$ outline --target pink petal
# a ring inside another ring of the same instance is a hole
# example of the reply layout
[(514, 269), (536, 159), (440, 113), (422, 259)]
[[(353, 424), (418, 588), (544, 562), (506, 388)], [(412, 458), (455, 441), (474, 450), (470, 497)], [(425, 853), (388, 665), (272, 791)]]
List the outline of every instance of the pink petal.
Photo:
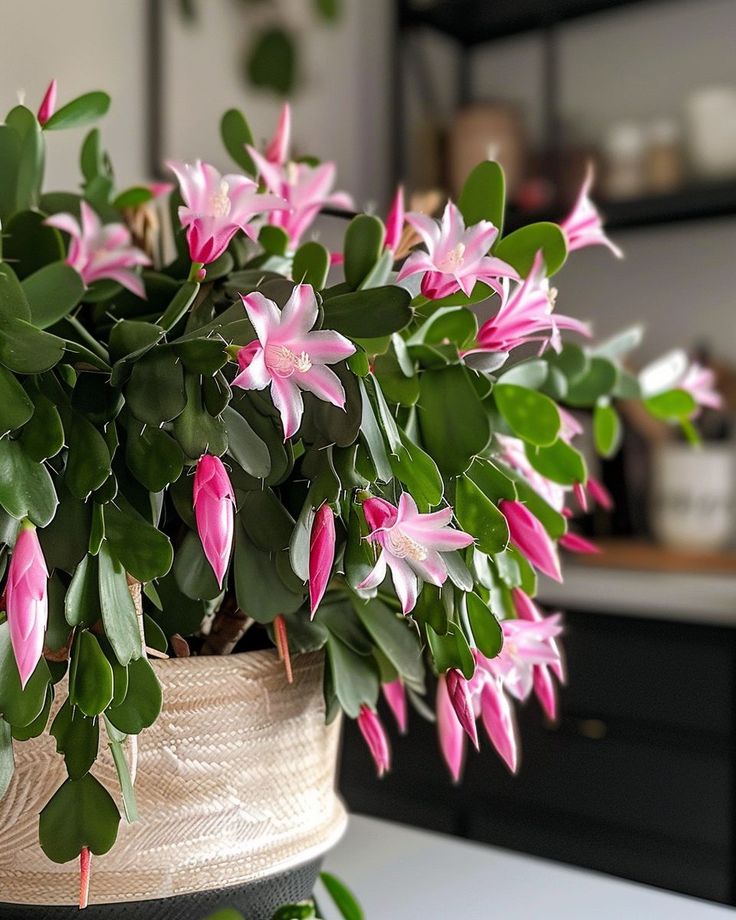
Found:
[(357, 721), (362, 735), (368, 746), (375, 763), (379, 778), (390, 769), (390, 751), (387, 736), (377, 714), (367, 706), (362, 705)]
[[(294, 288), (281, 313), (279, 336), (279, 341), (286, 342), (291, 339), (304, 338), (313, 327), (318, 318), (318, 308), (313, 288), (307, 284), (298, 284)], [(299, 351), (303, 350), (297, 347), (292, 350)]]
[(291, 116), (289, 103), (285, 103), (282, 108), (279, 118), (276, 131), (273, 138), (265, 150), (265, 156), (268, 161), (280, 165), (284, 164), (288, 158), (288, 153), (290, 144), (291, 126)]
[(404, 197), (403, 188), (399, 186), (396, 192), (386, 220), (386, 225), (385, 248), (393, 252), (396, 250), (401, 239), (404, 222)]
[(367, 523), (373, 533), (380, 528), (388, 527), (395, 523), (397, 518), (397, 509), (391, 504), (382, 498), (372, 497), (365, 500), (362, 505)]
[(382, 693), (392, 712), (397, 723), (399, 730), (402, 734), (406, 734), (408, 723), (408, 712), (406, 690), (404, 685), (399, 677), (396, 680), (382, 685)]
[(322, 331), (310, 332), (303, 337), (291, 343), (295, 352), (306, 351), (312, 361), (321, 364), (333, 364), (345, 359), (355, 353), (356, 347), (351, 341), (339, 333), (332, 331), (326, 330)]
[(57, 81), (52, 79), (45, 92), (37, 113), (37, 117), (39, 124), (43, 127), (54, 113), (56, 108), (57, 88)]
[(490, 680), (484, 685), (481, 695), (481, 713), (484, 726), (491, 742), (510, 770), (514, 773), (518, 770), (518, 747), (515, 720), (511, 705), (498, 682)]
[(582, 554), (599, 554), (601, 551), (600, 547), (578, 534), (569, 532), (560, 537), (559, 544), (566, 549), (571, 552)]
[(461, 673), (455, 669), (451, 669), (445, 675), (447, 691), (456, 716), (459, 722), (477, 750), (479, 749), (479, 744), (474, 712), (467, 681)]
[(346, 396), (342, 383), (335, 373), (329, 368), (323, 365), (315, 364), (306, 372), (295, 371), (290, 379), (296, 382), (303, 389), (312, 393), (320, 399), (328, 402), (339, 408), (344, 409)]
[(312, 526), (310, 538), (309, 573), (309, 585), (311, 616), (313, 618), (323, 597), (331, 576), (335, 553), (335, 544), (336, 540), (334, 515), (329, 505), (325, 502), (316, 512)]
[(409, 613), (415, 606), (418, 594), (418, 587), (417, 576), (408, 563), (386, 552), (386, 561), (391, 571), (394, 587), (398, 598), (402, 606), (403, 614)]
[(537, 568), (545, 574), (557, 581), (563, 581), (555, 547), (541, 523), (521, 502), (503, 499), (499, 503), (499, 508), (507, 519), (510, 531), (511, 541), (524, 556)]
[(265, 297), (259, 292), (254, 292), (245, 296), (241, 295), (246, 312), (260, 342), (265, 347), (273, 334), (279, 327), (281, 315), (275, 303)]
[(544, 712), (550, 720), (555, 721), (557, 717), (557, 697), (555, 685), (548, 668), (542, 665), (534, 668), (534, 692), (541, 705)]
[(299, 387), (289, 378), (274, 376), (271, 383), (271, 394), (273, 402), (281, 417), (285, 441), (296, 433), (300, 426), (303, 414), (303, 399)]
[(459, 782), (462, 773), (465, 751), (465, 732), (458, 719), (451, 701), (447, 687), (445, 675), (440, 675), (437, 682), (436, 710), (438, 737), (443, 756), (454, 781)]
[(386, 560), (387, 555), (385, 551), (381, 551), (374, 567), (371, 571), (361, 583), (356, 586), (360, 590), (373, 590), (382, 584), (386, 576), (387, 567)]
[(259, 346), (258, 350), (252, 357), (249, 363), (232, 381), (232, 385), (251, 390), (259, 390), (263, 389), (271, 382), (272, 378), (265, 364), (265, 354), (263, 349)]

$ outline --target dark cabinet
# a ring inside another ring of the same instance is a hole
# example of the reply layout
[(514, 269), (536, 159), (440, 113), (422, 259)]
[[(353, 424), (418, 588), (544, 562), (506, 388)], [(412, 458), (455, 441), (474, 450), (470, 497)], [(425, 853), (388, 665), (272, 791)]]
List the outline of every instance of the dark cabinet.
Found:
[(561, 718), (555, 726), (546, 723), (533, 699), (519, 711), (523, 753), (519, 775), (511, 777), (486, 742), (479, 756), (469, 751), (463, 784), (453, 787), (439, 758), (434, 727), (413, 713), (408, 736), (393, 739), (393, 772), (379, 782), (359, 734), (351, 724), (346, 731), (341, 779), (343, 793), (351, 809), (506, 847), (721, 902), (734, 903), (734, 855), (736, 844), (734, 674), (736, 631), (723, 627), (572, 611), (566, 614), (566, 650), (570, 682), (561, 695)]

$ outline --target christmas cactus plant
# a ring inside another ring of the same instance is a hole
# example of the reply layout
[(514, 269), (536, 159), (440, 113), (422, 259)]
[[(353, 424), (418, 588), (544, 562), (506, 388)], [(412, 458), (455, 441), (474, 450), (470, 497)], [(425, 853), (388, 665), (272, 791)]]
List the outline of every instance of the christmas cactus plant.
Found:
[[(115, 842), (119, 821), (136, 819), (130, 740), (155, 722), (163, 700), (150, 657), (230, 653), (275, 644), (289, 680), (291, 655), (325, 649), (325, 711), (356, 719), (381, 772), (390, 767), (390, 747), (378, 710), (382, 694), (403, 730), (409, 701), (419, 701), (433, 674), (440, 745), (453, 776), (459, 778), (466, 736), (479, 745), (476, 717), (510, 770), (518, 767), (513, 705), (534, 692), (550, 717), (555, 717), (555, 683), (564, 679), (558, 615), (543, 616), (534, 601), (538, 572), (561, 579), (558, 548), (590, 549), (569, 527), (569, 500), (607, 502), (607, 493), (589, 474), (574, 440), (589, 422), (602, 455), (615, 451), (620, 431), (615, 399), (641, 399), (655, 416), (690, 427), (699, 403), (714, 399), (709, 379), (674, 356), (637, 378), (621, 362), (638, 340), (637, 330), (592, 346), (587, 326), (557, 310), (551, 280), (571, 252), (587, 245), (610, 245), (585, 187), (567, 220), (504, 231), (504, 179), (497, 163), (481, 163), (440, 219), (404, 211), (399, 192), (387, 217), (349, 213), (351, 198), (334, 190), (335, 165), (290, 159), (288, 108), (270, 145), (256, 150), (245, 117), (232, 109), (222, 119), (222, 138), (237, 168), (225, 176), (206, 163), (170, 163), (174, 184), (119, 189), (96, 127), (82, 143), (80, 191), (44, 191), (43, 170), (48, 133), (91, 123), (107, 110), (108, 96), (93, 92), (56, 109), (54, 86), (36, 114), (18, 104), (0, 127), (2, 251), (0, 269), (0, 554), (5, 580), (0, 652), (0, 794), (13, 776), (13, 745), (50, 731), (69, 775), (40, 814), (40, 845), (57, 862), (104, 853)], [(332, 254), (309, 229), (325, 208), (346, 211), (342, 252)], [(120, 786), (106, 790), (94, 775), (100, 745), (111, 746)]]

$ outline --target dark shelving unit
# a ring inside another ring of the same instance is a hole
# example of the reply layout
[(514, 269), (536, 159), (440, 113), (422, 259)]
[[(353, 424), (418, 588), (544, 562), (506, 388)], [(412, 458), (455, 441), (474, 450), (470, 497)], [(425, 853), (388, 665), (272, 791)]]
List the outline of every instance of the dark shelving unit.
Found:
[[(454, 40), (456, 44), (455, 100), (458, 107), (471, 102), (471, 68), (473, 55), (477, 49), (490, 43), (524, 33), (537, 32), (541, 36), (544, 61), (541, 92), (545, 110), (544, 143), (554, 180), (559, 175), (561, 124), (558, 89), (559, 55), (557, 36), (561, 26), (573, 20), (626, 7), (649, 5), (669, 6), (694, 0), (433, 0), (397, 0), (397, 17), (394, 92), (395, 116), (394, 137), (401, 137), (404, 123), (407, 69), (413, 69), (422, 85), (431, 68), (421, 58), (411, 40), (413, 34), (424, 29), (434, 30)], [(670, 194), (601, 203), (609, 228), (625, 229), (731, 216), (736, 216), (736, 177), (732, 180), (689, 185)], [(553, 207), (541, 213), (510, 212), (508, 227), (518, 226), (531, 220), (560, 218), (566, 209)], [(406, 172), (402, 144), (393, 144), (394, 176), (400, 180)], [(424, 99), (428, 107), (433, 104), (431, 99)]]

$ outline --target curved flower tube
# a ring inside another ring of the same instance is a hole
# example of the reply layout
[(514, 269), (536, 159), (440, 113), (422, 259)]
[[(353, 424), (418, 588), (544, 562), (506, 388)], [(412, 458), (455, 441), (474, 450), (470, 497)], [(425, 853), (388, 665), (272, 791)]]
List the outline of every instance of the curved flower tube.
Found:
[(358, 726), (374, 760), (379, 778), (390, 769), (390, 750), (387, 736), (377, 713), (366, 705), (362, 705), (357, 720)]

